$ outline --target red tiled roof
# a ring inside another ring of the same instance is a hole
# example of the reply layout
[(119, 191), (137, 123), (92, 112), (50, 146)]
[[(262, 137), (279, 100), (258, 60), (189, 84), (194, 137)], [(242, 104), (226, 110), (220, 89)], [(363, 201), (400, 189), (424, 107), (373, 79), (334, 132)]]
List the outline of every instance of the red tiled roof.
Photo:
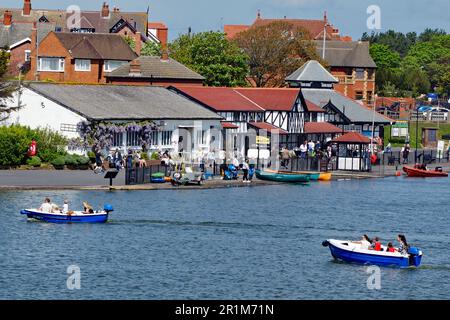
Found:
[(281, 88), (240, 88), (235, 90), (246, 97), (251, 100), (264, 109), (268, 111), (292, 111), (297, 98), (299, 94), (299, 89)]
[(232, 39), (234, 38), (241, 32), (247, 31), (250, 27), (251, 26), (245, 25), (224, 25), (224, 32), (226, 35), (227, 39)]
[(398, 102), (399, 102), (402, 104), (406, 104), (412, 106), (414, 106), (416, 102), (417, 101), (413, 98), (390, 97), (389, 97), (377, 97), (375, 101), (375, 103), (376, 107), (385, 106), (390, 106), (395, 103)]
[(333, 140), (333, 142), (345, 143), (364, 144), (370, 144), (370, 139), (367, 137), (357, 132), (349, 132), (345, 134), (344, 135)]
[(306, 105), (309, 112), (324, 113), (326, 111), (319, 106), (311, 102), (312, 101), (304, 100), (306, 101)]
[(227, 129), (237, 129), (240, 128), (236, 125), (230, 122), (221, 122), (222, 128)]
[(186, 95), (208, 106), (216, 111), (244, 111), (263, 112), (264, 110), (232, 88), (216, 87), (199, 87), (177, 86), (175, 88)]
[(148, 22), (148, 29), (168, 29), (168, 27), (162, 22)]
[(308, 134), (317, 134), (322, 133), (326, 134), (337, 133), (343, 133), (342, 129), (330, 123), (326, 122), (306, 122), (305, 125), (305, 133)]
[(249, 122), (250, 125), (256, 128), (261, 130), (265, 130), (269, 133), (277, 133), (281, 135), (287, 135), (288, 133), (288, 132), (278, 127), (277, 127), (265, 122)]

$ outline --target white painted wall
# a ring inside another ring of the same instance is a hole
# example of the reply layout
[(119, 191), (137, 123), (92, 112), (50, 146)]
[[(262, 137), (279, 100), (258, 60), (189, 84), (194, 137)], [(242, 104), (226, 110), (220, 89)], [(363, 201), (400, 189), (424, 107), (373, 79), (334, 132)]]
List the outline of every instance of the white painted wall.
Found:
[[(77, 125), (78, 123), (86, 120), (85, 118), (57, 104), (29, 89), (24, 88), (20, 97), (23, 107), (18, 111), (11, 113), (10, 117), (0, 125), (5, 125), (18, 124), (35, 129), (39, 127), (43, 128), (47, 127), (55, 131), (56, 131), (70, 139), (79, 137), (79, 134), (75, 132), (71, 132), (61, 131), (61, 125), (66, 124)], [(13, 99), (6, 104), (13, 106), (17, 105), (18, 101), (18, 93), (15, 93)]]

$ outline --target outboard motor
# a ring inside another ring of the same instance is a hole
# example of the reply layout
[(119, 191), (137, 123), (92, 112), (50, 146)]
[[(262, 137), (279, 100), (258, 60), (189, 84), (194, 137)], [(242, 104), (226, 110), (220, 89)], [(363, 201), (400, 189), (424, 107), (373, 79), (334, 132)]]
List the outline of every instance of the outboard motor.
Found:
[(109, 213), (114, 211), (113, 206), (109, 204), (105, 204), (104, 206), (104, 210), (108, 215)]
[(420, 265), (422, 256), (422, 252), (416, 247), (411, 247), (408, 249), (409, 259), (409, 265), (412, 266), (418, 267)]

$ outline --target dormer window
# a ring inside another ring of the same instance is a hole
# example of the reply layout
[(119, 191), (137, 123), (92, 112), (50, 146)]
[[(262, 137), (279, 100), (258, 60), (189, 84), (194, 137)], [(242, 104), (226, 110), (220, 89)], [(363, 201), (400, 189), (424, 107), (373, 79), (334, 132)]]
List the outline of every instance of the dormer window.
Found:
[(48, 23), (50, 22), (46, 16), (44, 15), (40, 17), (38, 21), (40, 22), (38, 23)]

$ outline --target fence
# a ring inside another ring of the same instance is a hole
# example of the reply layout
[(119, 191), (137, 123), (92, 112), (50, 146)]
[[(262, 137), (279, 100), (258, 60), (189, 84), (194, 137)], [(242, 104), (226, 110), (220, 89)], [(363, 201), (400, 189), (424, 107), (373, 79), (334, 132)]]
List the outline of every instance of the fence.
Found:
[(380, 159), (380, 164), (384, 165), (393, 166), (400, 164), (431, 163), (446, 163), (450, 162), (450, 156), (448, 152), (444, 152), (442, 155), (435, 150), (418, 150), (417, 153), (413, 149), (408, 155), (405, 159), (404, 155), (401, 151), (387, 152), (383, 153)]

